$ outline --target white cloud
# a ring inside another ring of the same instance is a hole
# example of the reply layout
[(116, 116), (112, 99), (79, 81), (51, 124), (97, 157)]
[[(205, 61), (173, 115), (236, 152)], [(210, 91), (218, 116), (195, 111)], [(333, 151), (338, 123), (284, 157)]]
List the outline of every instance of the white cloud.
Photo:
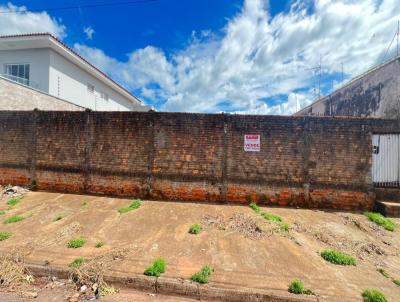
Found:
[(93, 28), (89, 26), (90, 27), (85, 27), (84, 30), (83, 30), (86, 35), (87, 39), (92, 40), (93, 36), (95, 32)]
[(51, 33), (57, 37), (62, 39), (66, 35), (65, 30), (65, 26), (58, 20), (48, 15), (48, 12), (28, 12), (25, 6), (16, 6), (10, 3), (4, 5), (0, 5), (0, 11), (2, 12), (0, 15), (0, 35), (9, 35), (30, 33), (45, 32)]
[[(159, 110), (212, 112), (221, 110), (235, 112), (269, 114), (290, 114), (296, 111), (296, 107), (308, 104), (312, 99), (316, 78), (310, 68), (315, 67), (321, 59), (324, 70), (327, 74), (340, 73), (342, 62), (347, 76), (353, 76), (381, 60), (388, 44), (393, 36), (400, 13), (400, 6), (397, 0), (335, 0), (293, 1), (289, 10), (272, 17), (268, 13), (268, 3), (261, 0), (246, 0), (241, 12), (227, 23), (222, 36), (218, 37), (209, 31), (205, 31), (199, 35), (193, 34), (189, 46), (168, 56), (161, 50), (150, 46), (132, 52), (123, 63), (109, 57), (100, 50), (89, 48), (83, 45), (75, 45), (76, 49), (113, 76), (133, 89), (140, 89), (144, 96), (166, 101)], [(265, 99), (281, 99), (286, 97), (281, 104), (268, 106)]]

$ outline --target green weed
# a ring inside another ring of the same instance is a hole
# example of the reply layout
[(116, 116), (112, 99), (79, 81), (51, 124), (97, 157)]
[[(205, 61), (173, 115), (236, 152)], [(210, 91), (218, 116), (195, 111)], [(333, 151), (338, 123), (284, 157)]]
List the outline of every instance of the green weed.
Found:
[(321, 253), (321, 257), (325, 259), (325, 260), (334, 264), (341, 265), (356, 265), (356, 259), (351, 256), (336, 250), (326, 250)]
[(370, 220), (381, 226), (385, 229), (389, 231), (394, 231), (396, 227), (396, 225), (394, 221), (381, 215), (382, 214), (371, 212), (365, 212), (364, 215), (370, 219), (368, 220)]
[(11, 206), (15, 206), (16, 205), (20, 202), (21, 202), (22, 198), (23, 197), (14, 197), (10, 198), (7, 202), (7, 205)]
[(4, 215), (6, 212), (3, 210), (1, 210), (0, 213), (0, 215)]
[(255, 203), (253, 202), (249, 204), (250, 208), (252, 208), (256, 213), (260, 213), (261, 212), (261, 208)]
[(119, 208), (118, 211), (120, 214), (123, 214), (131, 211), (135, 209), (138, 209), (141, 205), (141, 200), (137, 199), (135, 200), (131, 203), (129, 207), (127, 207)]
[(390, 278), (390, 275), (382, 268), (378, 268), (377, 271), (382, 274), (385, 278)]
[(158, 259), (157, 259), (153, 262), (152, 266), (150, 266), (144, 271), (144, 275), (151, 276), (159, 277), (161, 273), (164, 273), (166, 269), (166, 263), (164, 259), (160, 258)]
[(198, 234), (200, 233), (202, 229), (201, 225), (197, 224), (194, 224), (190, 227), (189, 232), (191, 234)]
[(371, 289), (365, 289), (362, 293), (363, 301), (366, 302), (388, 302), (387, 298), (385, 297), (383, 293), (377, 290)]
[(214, 269), (210, 266), (207, 265), (203, 267), (200, 272), (195, 273), (191, 278), (192, 281), (203, 284), (208, 283), (208, 280), (211, 275), (214, 271)]
[(83, 201), (82, 206), (87, 206), (88, 205), (88, 201)]
[(69, 241), (67, 245), (69, 249), (70, 248), (79, 248), (83, 246), (84, 244), (85, 246), (86, 240), (81, 238), (79, 239), (73, 239)]
[(280, 230), (283, 232), (288, 232), (289, 230), (289, 224), (285, 223), (281, 217), (277, 215), (270, 213), (262, 211), (261, 208), (255, 203), (253, 202), (249, 204), (250, 208), (251, 208), (258, 214), (259, 214), (265, 219), (269, 221), (276, 222), (279, 226)]
[(25, 219), (25, 217), (16, 215), (14, 216), (12, 216), (8, 218), (4, 221), (5, 224), (14, 223), (21, 221)]
[(280, 230), (284, 232), (288, 232), (289, 230), (289, 224), (285, 223), (286, 222), (282, 222), (280, 223), (279, 224)]
[(68, 265), (71, 268), (76, 268), (82, 265), (85, 261), (85, 259), (83, 257), (79, 257), (75, 259)]
[(271, 221), (278, 222), (282, 222), (282, 218), (280, 216), (265, 212), (262, 212), (261, 215), (264, 219)]
[(96, 243), (95, 246), (97, 248), (102, 248), (100, 247), (104, 246), (104, 242), (100, 241)]
[(288, 290), (290, 293), (297, 294), (314, 295), (314, 294), (310, 289), (306, 289), (302, 281), (298, 279), (294, 279), (290, 284)]
[(400, 286), (400, 279), (393, 279), (393, 281), (392, 279), (393, 283), (397, 285), (398, 286)]
[(3, 241), (10, 238), (12, 235), (12, 233), (8, 231), (0, 231), (0, 241)]

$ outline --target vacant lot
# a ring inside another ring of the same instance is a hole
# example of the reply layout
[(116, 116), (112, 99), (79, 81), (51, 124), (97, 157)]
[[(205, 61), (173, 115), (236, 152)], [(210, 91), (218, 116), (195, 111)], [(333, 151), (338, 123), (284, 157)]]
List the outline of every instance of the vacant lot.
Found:
[[(387, 231), (371, 222), (361, 214), (295, 209), (261, 207), (262, 211), (280, 216), (289, 226), (288, 231), (275, 221), (268, 221), (250, 207), (242, 206), (143, 201), (140, 207), (133, 205), (131, 200), (123, 199), (50, 193), (31, 192), (16, 204), (11, 206), (6, 204), (7, 200), (2, 200), (0, 206), (1, 216), (0, 231), (9, 232), (12, 236), (0, 242), (0, 253), (16, 249), (24, 252), (28, 263), (65, 267), (78, 257), (90, 259), (96, 256), (115, 253), (122, 256), (112, 258), (109, 271), (128, 275), (141, 274), (156, 258), (163, 257), (167, 263), (166, 271), (163, 275), (167, 277), (188, 279), (205, 265), (212, 265), (216, 271), (210, 276), (210, 283), (226, 287), (236, 286), (287, 291), (289, 283), (296, 278), (300, 279), (324, 301), (361, 301), (361, 293), (364, 288), (375, 288), (381, 290), (392, 301), (400, 301), (400, 287), (393, 283), (392, 278), (400, 280), (400, 232), (398, 227), (394, 232)], [(319, 253), (328, 248), (340, 250), (356, 258), (357, 265), (345, 266), (334, 265), (322, 259)], [(67, 248), (70, 239), (82, 239), (86, 242), (80, 248)], [(197, 234), (190, 234), (189, 230), (193, 224), (199, 224), (202, 230)], [(22, 217), (18, 222), (2, 223), (11, 217)], [(383, 269), (391, 278), (387, 278), (377, 269)]]

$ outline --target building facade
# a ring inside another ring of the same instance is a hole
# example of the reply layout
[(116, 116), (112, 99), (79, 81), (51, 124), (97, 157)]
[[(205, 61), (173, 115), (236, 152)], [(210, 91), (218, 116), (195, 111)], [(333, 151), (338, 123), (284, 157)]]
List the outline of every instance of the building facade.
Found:
[(294, 114), (297, 116), (347, 116), (366, 117), (391, 118), (400, 119), (400, 56), (373, 68), (353, 79), (327, 96), (321, 98)]
[(28, 35), (0, 36), (0, 73), (2, 77), (72, 103), (79, 106), (96, 111), (146, 111), (150, 109), (128, 91), (56, 38), (49, 34), (32, 34)]

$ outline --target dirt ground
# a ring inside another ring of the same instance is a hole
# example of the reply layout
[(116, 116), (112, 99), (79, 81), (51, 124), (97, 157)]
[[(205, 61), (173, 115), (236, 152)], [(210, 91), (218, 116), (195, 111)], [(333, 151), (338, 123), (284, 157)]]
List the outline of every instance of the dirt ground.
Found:
[[(262, 207), (265, 211), (281, 216), (290, 226), (288, 233), (280, 231), (276, 224), (267, 221), (246, 206), (144, 201), (139, 209), (121, 215), (117, 210), (130, 204), (131, 200), (124, 199), (39, 192), (30, 192), (16, 206), (8, 207), (4, 198), (0, 203), (0, 211), (5, 211), (0, 220), (16, 215), (25, 216), (24, 220), (9, 224), (0, 223), (0, 231), (9, 231), (13, 233), (12, 237), (0, 242), (0, 253), (16, 249), (25, 252), (27, 263), (65, 267), (78, 256), (88, 259), (124, 248), (125, 256), (110, 263), (110, 272), (129, 274), (142, 274), (145, 268), (156, 258), (163, 257), (167, 263), (166, 277), (188, 279), (204, 265), (208, 264), (214, 266), (215, 272), (210, 279), (211, 284), (226, 287), (245, 287), (286, 291), (291, 280), (299, 278), (318, 295), (321, 301), (361, 301), (361, 291), (366, 288), (380, 289), (393, 302), (400, 301), (400, 287), (378, 272), (376, 268), (382, 268), (396, 279), (400, 279), (400, 227), (394, 232), (386, 231), (371, 222), (361, 214), (329, 211)], [(336, 248), (357, 257), (357, 266), (338, 266), (328, 263), (320, 257), (319, 253), (326, 248)], [(75, 249), (67, 248), (67, 241), (76, 238), (84, 238), (88, 241), (83, 247)], [(193, 223), (200, 223), (204, 229), (198, 236), (187, 233)], [(94, 247), (99, 240), (105, 243), (101, 248)], [(58, 216), (63, 216), (60, 220), (54, 220)], [(400, 219), (395, 220), (400, 226)]]
[[(31, 293), (37, 293), (37, 297), (35, 298), (24, 297), (15, 292), (5, 291), (0, 291), (0, 302), (21, 302), (32, 301), (32, 300), (40, 302), (53, 302), (68, 301), (75, 293), (75, 289), (67, 285), (61, 285), (53, 287), (48, 286), (55, 282), (46, 282), (46, 284), (40, 284), (45, 280), (40, 280), (31, 287)], [(118, 293), (101, 298), (100, 301), (105, 302), (193, 302), (197, 300), (179, 297), (159, 295), (136, 291), (135, 290), (121, 289)], [(64, 280), (57, 281), (63, 284), (68, 283), (65, 279)]]

